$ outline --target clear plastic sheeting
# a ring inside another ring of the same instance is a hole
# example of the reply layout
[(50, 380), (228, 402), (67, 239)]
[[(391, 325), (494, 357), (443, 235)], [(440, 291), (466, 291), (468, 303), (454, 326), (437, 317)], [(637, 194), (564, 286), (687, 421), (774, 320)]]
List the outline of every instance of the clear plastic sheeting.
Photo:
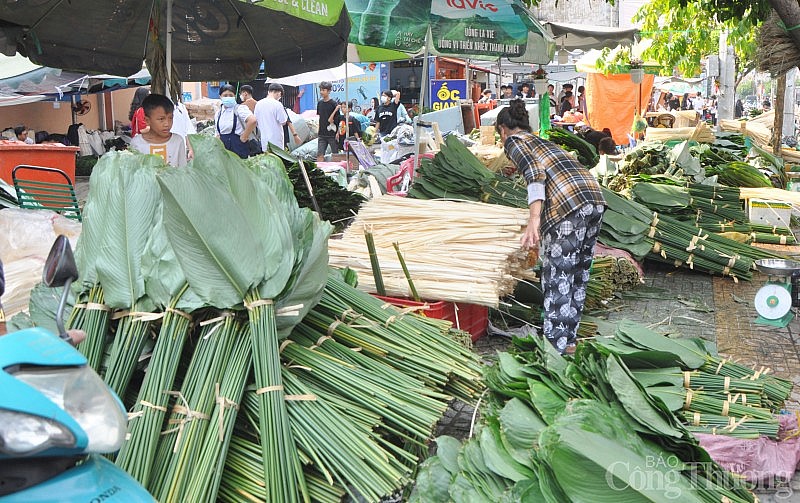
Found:
[(27, 311), (31, 291), (36, 284), (41, 282), (43, 266), (56, 235), (63, 234), (68, 237), (74, 249), (81, 230), (81, 224), (51, 211), (43, 210), (25, 210), (13, 208), (0, 210), (0, 259), (3, 263), (6, 282), (6, 290), (2, 300), (7, 319), (20, 312)]

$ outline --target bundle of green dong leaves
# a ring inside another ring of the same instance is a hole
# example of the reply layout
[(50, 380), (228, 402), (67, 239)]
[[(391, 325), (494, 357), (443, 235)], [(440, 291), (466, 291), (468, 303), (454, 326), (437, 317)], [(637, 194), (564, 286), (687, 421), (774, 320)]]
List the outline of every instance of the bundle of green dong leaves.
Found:
[[(484, 372), (490, 392), (474, 434), (463, 443), (452, 437), (438, 437), (436, 456), (429, 458), (420, 469), (411, 501), (428, 503), (456, 501), (531, 502), (563, 503), (570, 502), (751, 502), (756, 501), (740, 477), (721, 468), (698, 443), (684, 423), (693, 424), (694, 409), (679, 407), (676, 415), (665, 396), (669, 386), (655, 392), (654, 383), (661, 384), (677, 368), (683, 383), (684, 373), (708, 390), (736, 387), (745, 393), (774, 392), (775, 407), (788, 397), (792, 383), (714, 356), (702, 341), (670, 339), (643, 326), (623, 321), (612, 335), (579, 344), (575, 357), (563, 357), (542, 337), (516, 338), (511, 352), (498, 353), (496, 362)], [(724, 420), (734, 419), (739, 428), (760, 424), (750, 432), (766, 427), (767, 419), (754, 419), (765, 410), (753, 407), (744, 420), (731, 412), (745, 410), (742, 404), (715, 398), (697, 399), (697, 409), (719, 407), (729, 413)], [(702, 428), (691, 426), (691, 430), (722, 433), (725, 426), (715, 427), (718, 418), (699, 413)], [(726, 432), (735, 435), (736, 426)]]
[[(93, 170), (82, 233), (75, 251), (82, 280), (69, 325), (87, 331), (87, 339), (78, 347), (129, 407), (129, 436), (114, 460), (161, 501), (338, 501), (344, 494), (374, 502), (406, 485), (434, 426), (453, 397), (471, 401), (479, 391), (477, 358), (453, 340), (449, 323), (403, 313), (355, 289), (328, 266), (327, 240), (332, 227), (308, 209), (299, 207), (281, 159), (270, 153), (242, 161), (214, 138), (190, 136), (195, 157), (186, 168), (171, 168), (157, 157), (127, 151), (105, 154)], [(247, 427), (245, 435), (234, 434), (238, 419)], [(258, 480), (257, 489), (249, 486), (248, 477)]]

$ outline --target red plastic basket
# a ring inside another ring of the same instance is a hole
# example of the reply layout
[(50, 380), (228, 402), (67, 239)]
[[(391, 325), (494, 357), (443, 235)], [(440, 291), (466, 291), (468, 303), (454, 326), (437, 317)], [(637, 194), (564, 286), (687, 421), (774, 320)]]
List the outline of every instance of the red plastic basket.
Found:
[(465, 303), (456, 303), (443, 301), (429, 302), (418, 302), (411, 299), (383, 296), (372, 294), (377, 298), (401, 308), (429, 306), (427, 309), (420, 309), (427, 317), (451, 321), (454, 327), (470, 333), (473, 342), (486, 335), (488, 326), (488, 307)]

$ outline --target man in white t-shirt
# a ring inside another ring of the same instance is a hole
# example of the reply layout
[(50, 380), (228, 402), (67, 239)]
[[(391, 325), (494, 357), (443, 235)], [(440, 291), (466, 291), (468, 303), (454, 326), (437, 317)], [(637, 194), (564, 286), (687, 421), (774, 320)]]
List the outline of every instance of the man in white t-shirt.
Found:
[(261, 139), (262, 150), (267, 153), (269, 142), (283, 149), (284, 144), (284, 136), (283, 127), (286, 122), (288, 117), (283, 105), (280, 101), (283, 91), (282, 85), (275, 83), (270, 83), (268, 89), (268, 96), (264, 99), (260, 100), (256, 105), (254, 114), (257, 121)]
[(692, 103), (693, 108), (699, 115), (702, 118), (704, 114), (704, 110), (706, 107), (706, 101), (702, 96), (701, 92), (697, 92), (697, 94)]

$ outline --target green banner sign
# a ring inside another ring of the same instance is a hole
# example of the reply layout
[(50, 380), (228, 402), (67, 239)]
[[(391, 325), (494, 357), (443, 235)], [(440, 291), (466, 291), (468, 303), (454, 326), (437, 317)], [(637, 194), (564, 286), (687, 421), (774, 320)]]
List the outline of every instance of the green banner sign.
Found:
[(419, 53), (424, 50), (427, 28), (431, 28), (431, 52), (438, 55), (495, 58), (503, 56), (520, 59), (529, 62), (548, 63), (553, 55), (554, 47), (550, 38), (532, 15), (519, 0), (345, 0), (352, 26), (349, 42), (361, 45), (400, 50), (409, 53)]
[[(259, 0), (251, 3), (270, 9), (284, 12), (295, 17), (325, 26), (332, 26), (338, 21), (344, 4), (344, 0)], [(261, 29), (271, 29), (268, 27), (261, 27)]]

